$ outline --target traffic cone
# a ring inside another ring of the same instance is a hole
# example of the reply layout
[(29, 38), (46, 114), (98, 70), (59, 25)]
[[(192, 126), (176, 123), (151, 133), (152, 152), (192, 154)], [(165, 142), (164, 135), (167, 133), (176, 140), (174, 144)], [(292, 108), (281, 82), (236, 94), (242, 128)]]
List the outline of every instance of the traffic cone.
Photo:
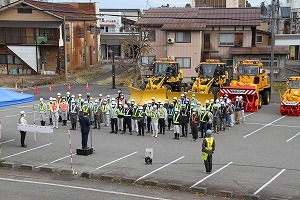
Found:
[(35, 94), (40, 94), (38, 87), (38, 85), (37, 87), (36, 85)]
[(85, 90), (89, 90), (89, 86), (87, 81), (86, 83)]
[(15, 87), (16, 91), (18, 89), (18, 85), (16, 81)]
[(70, 83), (68, 85), (68, 91), (71, 91), (72, 89)]
[(48, 92), (52, 92), (52, 85), (50, 85), (48, 91)]
[(20, 92), (23, 93), (23, 88), (21, 88)]

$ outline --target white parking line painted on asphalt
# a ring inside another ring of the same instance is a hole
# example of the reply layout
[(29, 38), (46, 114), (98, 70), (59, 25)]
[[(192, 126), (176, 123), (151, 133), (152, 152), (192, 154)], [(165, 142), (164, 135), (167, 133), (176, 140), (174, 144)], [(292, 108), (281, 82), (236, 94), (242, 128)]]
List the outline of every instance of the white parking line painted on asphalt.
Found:
[(141, 198), (147, 199), (164, 200), (170, 200), (168, 199), (158, 197), (148, 196), (136, 194), (120, 192), (107, 190), (103, 190), (91, 188), (82, 187), (69, 185), (58, 184), (46, 182), (42, 182), (26, 180), (17, 179), (3, 178), (0, 177), (0, 180), (5, 181), (15, 182), (22, 183), (26, 183), (38, 185), (43, 185), (57, 187), (74, 189), (79, 190), (91, 191), (96, 192), (102, 193), (113, 194), (123, 196), (127, 196)]
[(138, 151), (134, 152), (130, 154), (127, 155), (115, 160), (101, 166), (89, 172), (92, 172), (104, 167), (118, 161), (130, 156), (135, 154), (139, 152), (136, 152)]
[(205, 180), (217, 173), (227, 167), (233, 163), (234, 162), (231, 162), (227, 164), (216, 171), (202, 179), (190, 187), (191, 188), (195, 187), (196, 186)]
[(260, 188), (253, 194), (255, 195), (259, 193), (259, 192), (272, 182), (280, 175), (287, 169), (282, 169), (280, 172), (269, 181)]
[(29, 106), (21, 106), (8, 109), (6, 109), (0, 110), (0, 112), (4, 112), (7, 111), (14, 110), (22, 108), (32, 107), (32, 105), (27, 105)]
[(154, 173), (157, 171), (158, 171), (176, 162), (179, 160), (180, 160), (186, 156), (183, 156), (179, 158), (161, 167), (143, 176), (139, 178), (134, 182), (136, 182)]
[(266, 127), (267, 127), (276, 122), (286, 117), (287, 116), (283, 116), (271, 122), (256, 130), (242, 137), (245, 138), (261, 130)]
[(0, 159), (4, 159), (19, 155), (27, 152), (35, 150), (41, 148), (45, 147), (52, 144), (53, 143), (50, 143), (37, 147), (24, 151), (18, 153), (8, 156), (2, 158)]
[[(276, 124), (272, 124), (269, 126), (282, 127), (296, 128), (300, 128), (300, 126), (285, 125), (278, 124), (280, 125)], [(251, 123), (245, 122), (245, 124), (254, 125), (262, 125), (263, 126), (268, 124), (258, 123)]]
[[(6, 118), (18, 116), (21, 114), (16, 114), (12, 115), (5, 116)], [(32, 112), (24, 112), (27, 114), (34, 113)]]
[(299, 135), (300, 135), (300, 132), (298, 132), (298, 133), (289, 139), (285, 141), (287, 142), (291, 141), (293, 139)]
[(251, 113), (250, 113), (244, 116), (245, 117), (247, 117), (256, 113), (253, 113), (255, 112)]
[[(49, 165), (50, 164), (57, 162), (66, 158), (70, 157), (70, 155), (63, 157), (56, 160), (52, 161), (49, 163), (44, 164), (44, 165), (37, 166), (36, 168), (38, 168)], [(73, 153), (72, 156), (73, 156), (77, 153)]]
[(11, 142), (15, 140), (16, 139), (10, 139), (12, 140), (5, 141), (1, 143), (0, 144), (3, 144)]

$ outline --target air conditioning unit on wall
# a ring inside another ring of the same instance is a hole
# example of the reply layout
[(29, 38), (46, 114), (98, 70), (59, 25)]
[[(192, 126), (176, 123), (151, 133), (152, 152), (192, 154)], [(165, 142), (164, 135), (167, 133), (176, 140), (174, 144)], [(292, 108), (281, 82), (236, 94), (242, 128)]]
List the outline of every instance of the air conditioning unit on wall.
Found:
[(174, 38), (167, 38), (167, 43), (169, 44), (173, 44), (174, 42)]

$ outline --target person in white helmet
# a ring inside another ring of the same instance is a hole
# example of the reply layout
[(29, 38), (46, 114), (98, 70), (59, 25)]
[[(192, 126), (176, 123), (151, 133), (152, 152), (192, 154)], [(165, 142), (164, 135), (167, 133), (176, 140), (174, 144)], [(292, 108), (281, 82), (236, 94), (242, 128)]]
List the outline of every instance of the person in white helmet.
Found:
[(101, 109), (103, 116), (104, 127), (105, 126), (107, 126), (108, 127), (110, 123), (109, 111), (110, 107), (109, 109), (109, 105), (106, 98), (105, 100), (104, 98), (102, 105), (101, 104)]
[(53, 128), (57, 128), (58, 130), (59, 115), (59, 103), (58, 105), (57, 101), (54, 100), (52, 104), (51, 110), (53, 122)]
[(40, 98), (39, 109), (39, 114), (40, 118), (41, 126), (45, 126), (46, 121), (44, 120), (46, 119), (47, 107), (46, 103), (45, 103), (43, 98)]
[(174, 113), (172, 119), (173, 128), (174, 132), (174, 137), (173, 139), (179, 140), (180, 128), (180, 110), (177, 108), (175, 108)]
[(132, 115), (131, 122), (132, 130), (136, 132), (137, 134), (138, 132), (138, 123), (137, 116), (138, 112), (139, 108), (138, 110), (138, 106), (135, 102), (132, 108)]
[(47, 108), (49, 120), (49, 125), (53, 125), (52, 117), (51, 106), (52, 108), (53, 99), (54, 98), (50, 97), (48, 103), (47, 104)]
[(235, 124), (238, 125), (240, 124), (240, 112), (242, 105), (241, 106), (241, 101), (239, 99), (239, 95), (238, 97), (237, 95), (236, 100), (234, 103), (234, 110), (235, 120)]
[(76, 103), (78, 107), (79, 111), (81, 111), (84, 101), (82, 98), (82, 94), (78, 94), (78, 98)]
[[(26, 118), (25, 120), (26, 113), (25, 115), (25, 111), (21, 111), (20, 113), (19, 124), (22, 125), (26, 125), (28, 124)], [(21, 147), (22, 147), (26, 148), (28, 146), (25, 144), (26, 132), (27, 131), (21, 131), (20, 129), (21, 139)]]
[(124, 108), (122, 103), (120, 102), (119, 101), (118, 110), (118, 117), (117, 115), (118, 119), (118, 123), (117, 128), (118, 126), (118, 131), (121, 131), (122, 127), (123, 129), (124, 114)]
[(153, 105), (153, 108), (151, 114), (151, 125), (153, 133), (152, 136), (153, 137), (157, 138), (158, 134), (158, 116), (157, 105)]
[(168, 115), (167, 109), (166, 109), (162, 103), (159, 105), (158, 112), (158, 116), (159, 120), (158, 118), (159, 130), (159, 134), (161, 134), (165, 135), (165, 128)]
[(146, 117), (144, 110), (144, 109), (141, 105), (138, 109), (137, 115), (138, 127), (138, 135), (136, 136), (144, 136), (144, 129), (145, 127), (144, 128), (145, 115)]
[(67, 118), (69, 110), (69, 106), (68, 102), (67, 102), (65, 97), (62, 98), (62, 103), (60, 105), (60, 111), (62, 119), (63, 124), (61, 125), (63, 126), (67, 126)]
[(100, 129), (101, 127), (101, 105), (99, 103), (99, 99), (95, 99), (95, 102), (93, 106), (94, 120), (94, 125), (93, 129)]
[(112, 101), (111, 107), (110, 111), (109, 109), (111, 124), (110, 122), (111, 126), (111, 132), (109, 133), (113, 133), (117, 134), (118, 130), (118, 109), (115, 101)]
[[(58, 106), (59, 107), (62, 101), (62, 98), (61, 93), (57, 93), (56, 102), (56, 103)], [(59, 118), (58, 122), (62, 122), (62, 119), (60, 110), (58, 110)]]
[(145, 133), (150, 133), (151, 129), (151, 117), (152, 107), (152, 103), (150, 100), (147, 104), (147, 107), (145, 109), (147, 124), (147, 132)]
[(75, 99), (71, 100), (71, 104), (69, 108), (70, 118), (71, 123), (72, 127), (71, 130), (76, 130), (77, 121), (77, 117), (79, 112), (78, 105), (77, 105), (75, 100), (73, 100)]
[(122, 134), (126, 133), (126, 131), (127, 127), (128, 127), (130, 135), (132, 135), (131, 119), (132, 115), (132, 110), (126, 103), (124, 106), (124, 115), (123, 128), (123, 132), (120, 133)]

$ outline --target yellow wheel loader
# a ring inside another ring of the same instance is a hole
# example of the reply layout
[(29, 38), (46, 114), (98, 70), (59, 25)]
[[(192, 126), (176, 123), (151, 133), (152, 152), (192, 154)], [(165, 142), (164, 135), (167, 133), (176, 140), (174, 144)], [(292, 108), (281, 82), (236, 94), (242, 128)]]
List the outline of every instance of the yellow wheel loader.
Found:
[(263, 69), (263, 64), (258, 60), (244, 60), (239, 62), (235, 69), (238, 79), (230, 81), (230, 86), (223, 86), (220, 91), (221, 95), (227, 95), (230, 100), (234, 102), (237, 96), (242, 96), (245, 103), (245, 112), (256, 112), (260, 109), (263, 104), (268, 105), (270, 101), (271, 96), (271, 92), (270, 79), (267, 73)]
[(185, 85), (183, 82), (183, 71), (179, 70), (179, 66), (177, 62), (170, 58), (161, 58), (160, 60), (156, 61), (151, 65), (149, 69), (152, 74), (147, 76), (141, 88), (140, 89), (130, 86), (129, 85), (130, 95), (131, 93), (130, 99), (134, 99), (137, 104), (141, 105), (145, 102), (151, 101), (152, 97), (163, 100), (169, 97), (169, 98), (184, 90)]
[(286, 90), (283, 95), (280, 94), (281, 101), (280, 112), (282, 115), (295, 116), (300, 116), (300, 77), (290, 77), (287, 79), (286, 86)]
[(207, 59), (205, 62), (201, 62), (195, 69), (198, 74), (198, 77), (192, 77), (191, 87), (188, 90), (188, 95), (190, 99), (193, 94), (195, 94), (196, 99), (201, 102), (203, 106), (206, 100), (214, 99), (218, 98), (218, 94), (221, 86), (228, 82), (228, 73), (226, 70), (226, 64), (221, 62), (219, 61), (221, 60), (213, 59)]

